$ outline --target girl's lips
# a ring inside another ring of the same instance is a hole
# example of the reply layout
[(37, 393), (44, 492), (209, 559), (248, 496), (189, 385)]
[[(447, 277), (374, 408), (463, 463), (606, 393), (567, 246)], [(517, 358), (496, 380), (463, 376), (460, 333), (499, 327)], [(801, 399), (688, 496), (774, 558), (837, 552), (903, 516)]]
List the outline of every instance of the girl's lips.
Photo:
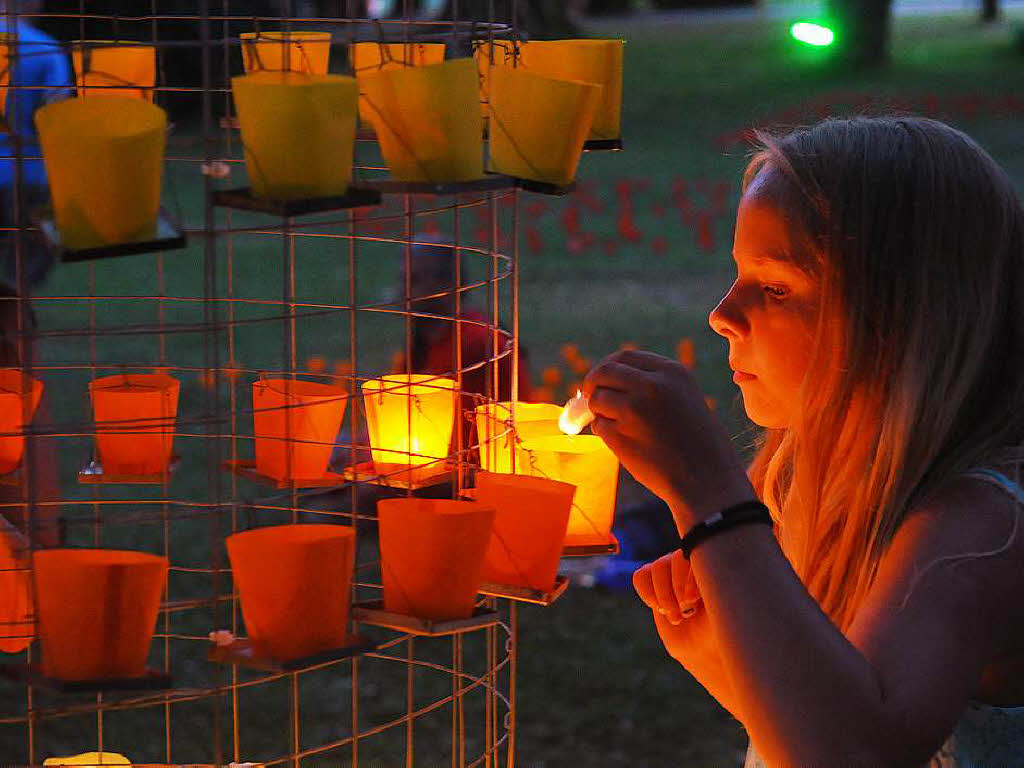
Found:
[(733, 381), (738, 384), (743, 382), (752, 380), (757, 378), (755, 375), (741, 371), (735, 371), (733, 377)]

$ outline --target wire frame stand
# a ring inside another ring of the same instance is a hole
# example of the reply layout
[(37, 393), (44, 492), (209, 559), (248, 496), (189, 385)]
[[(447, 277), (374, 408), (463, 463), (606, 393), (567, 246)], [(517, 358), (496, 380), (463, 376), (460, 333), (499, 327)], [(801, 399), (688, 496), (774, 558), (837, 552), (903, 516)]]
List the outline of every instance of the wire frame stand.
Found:
[[(383, 607), (374, 500), (381, 494), (449, 493), (458, 500), (477, 460), (470, 434), (456, 428), (450, 460), (415, 477), (371, 464), (360, 383), (387, 372), (389, 353), (398, 348), (404, 371), (412, 371), (419, 302), (411, 277), (417, 244), (449, 248), (454, 278), (446, 311), (429, 317), (451, 328), (451, 376), (462, 394), (477, 377), (476, 403), (518, 399), (518, 203), (524, 191), (563, 195), (569, 190), (495, 175), (465, 184), (401, 183), (385, 178), (375, 141), (364, 135), (356, 146), (355, 180), (344, 196), (287, 202), (255, 199), (246, 185), (229, 77), (241, 71), (240, 34), (254, 32), (280, 42), (287, 67), (289, 32), (330, 31), (335, 70), (349, 73), (343, 52), (353, 41), (445, 42), (451, 56), (468, 56), (472, 45), (519, 39), (517, 0), (489, 3), (488, 17), (467, 19), (456, 0), (445, 22), (415, 21), (409, 0), (403, 20), (360, 19), (353, 1), (318, 4), (338, 9), (339, 16), (299, 17), (297, 0), (278, 2), (282, 16), (256, 16), (243, 0), (197, 0), (192, 11), (161, 12), (154, 0), (123, 16), (90, 11), (22, 18), (13, 2), (3, 13), (9, 30), (22, 22), (49, 28), (68, 51), (72, 40), (101, 40), (112, 46), (145, 43), (156, 49), (156, 85), (142, 88), (157, 104), (183, 116), (166, 144), (163, 211), (154, 239), (76, 253), (63, 248), (54, 221), (43, 211), (32, 226), (26, 206), (14, 194), (14, 226), (7, 230), (16, 268), (17, 366), (46, 382), (44, 401), (26, 434), (26, 456), (0, 499), (0, 511), (31, 550), (53, 546), (137, 550), (163, 556), (170, 564), (144, 677), (77, 683), (45, 679), (38, 671), (40, 642), (10, 654), (0, 679), (0, 741), (4, 762), (39, 767), (46, 758), (92, 751), (121, 752), (135, 763), (220, 765), (249, 761), (268, 766), (437, 766), (496, 768), (515, 765), (518, 600), (548, 605), (566, 589), (563, 577), (550, 592), (526, 594), (493, 584), (468, 620), (433, 622), (394, 615)], [(356, 540), (348, 640), (343, 647), (287, 663), (265, 657), (246, 639), (241, 605), (225, 549), (225, 537), (254, 527), (309, 522), (351, 526)], [(91, 449), (94, 432), (87, 393), (89, 382), (111, 373), (155, 371), (182, 382), (174, 435), (175, 460), (166, 472), (143, 478), (106, 477), (97, 463), (84, 470), (74, 460)], [(268, 371), (286, 380), (308, 372), (326, 376), (347, 391), (347, 408), (329, 472), (308, 481), (271, 479), (257, 472), (253, 457), (253, 384)], [(29, 274), (37, 228), (63, 265), (35, 292)], [(468, 359), (462, 343), (472, 308), (490, 343), (484, 359)], [(24, 185), (26, 164), (37, 162), (12, 135), (16, 187)], [(20, 67), (17, 35), (8, 43), (12, 72)], [(326, 355), (337, 363), (326, 374), (308, 362)], [(8, 99), (8, 124), (17, 125), (17, 99)], [(210, 632), (230, 632), (229, 642), (211, 642)], [(387, 286), (402, 282), (400, 297), (385, 296)], [(80, 88), (83, 99), (109, 86)], [(18, 639), (0, 623), (0, 641)], [(37, 84), (63, 91), (69, 83)]]

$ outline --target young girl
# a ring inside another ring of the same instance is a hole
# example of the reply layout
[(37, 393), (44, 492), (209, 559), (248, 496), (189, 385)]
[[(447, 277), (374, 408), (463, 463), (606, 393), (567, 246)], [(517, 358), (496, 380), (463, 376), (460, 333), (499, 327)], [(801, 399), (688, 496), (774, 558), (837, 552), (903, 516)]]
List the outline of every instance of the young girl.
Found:
[(683, 541), (682, 549), (638, 570), (633, 579), (668, 651), (744, 724), (751, 738), (747, 766), (1024, 766), (1024, 490), (1020, 487), (1024, 439), (1024, 210), (1009, 178), (969, 137), (937, 121), (911, 118), (832, 120), (779, 138), (760, 136), (764, 146), (747, 169), (735, 230), (736, 281), (709, 318), (712, 328), (729, 341), (729, 360), (749, 418), (764, 428), (763, 443), (747, 473), (686, 369), (654, 354), (627, 351), (610, 356), (588, 375), (585, 389), (597, 418), (593, 425), (633, 475), (667, 501)]

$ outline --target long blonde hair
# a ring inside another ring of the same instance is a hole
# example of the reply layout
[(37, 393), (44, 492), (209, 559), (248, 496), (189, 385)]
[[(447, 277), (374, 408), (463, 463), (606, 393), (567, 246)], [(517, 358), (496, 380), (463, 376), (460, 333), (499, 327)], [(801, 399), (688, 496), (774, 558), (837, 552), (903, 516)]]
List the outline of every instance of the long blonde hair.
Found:
[(759, 133), (761, 148), (746, 170), (744, 187), (760, 172), (794, 218), (824, 292), (814, 354), (800, 397), (799, 417), (787, 429), (766, 431), (750, 474), (778, 523), (782, 548), (812, 595), (840, 628), (847, 628), (873, 580), (879, 561), (907, 513), (951, 476), (986, 464), (1020, 467), (1024, 428), (1024, 211), (1011, 181), (992, 159), (968, 136), (938, 121), (916, 118), (858, 118), (828, 121), (781, 136)]

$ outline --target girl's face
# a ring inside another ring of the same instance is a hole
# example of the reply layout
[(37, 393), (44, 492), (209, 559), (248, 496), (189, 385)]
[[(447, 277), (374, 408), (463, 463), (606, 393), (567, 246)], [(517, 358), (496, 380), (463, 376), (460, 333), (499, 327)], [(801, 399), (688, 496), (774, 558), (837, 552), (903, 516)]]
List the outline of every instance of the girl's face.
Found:
[(763, 171), (752, 182), (740, 200), (736, 222), (733, 254), (737, 269), (736, 280), (708, 318), (712, 329), (729, 341), (729, 362), (742, 395), (746, 413), (753, 422), (767, 428), (785, 428), (791, 425), (799, 402), (800, 389), (809, 365), (819, 313), (821, 287), (819, 279), (798, 265), (795, 254), (803, 245), (794, 241), (795, 228), (767, 193), (765, 181), (770, 171)]

